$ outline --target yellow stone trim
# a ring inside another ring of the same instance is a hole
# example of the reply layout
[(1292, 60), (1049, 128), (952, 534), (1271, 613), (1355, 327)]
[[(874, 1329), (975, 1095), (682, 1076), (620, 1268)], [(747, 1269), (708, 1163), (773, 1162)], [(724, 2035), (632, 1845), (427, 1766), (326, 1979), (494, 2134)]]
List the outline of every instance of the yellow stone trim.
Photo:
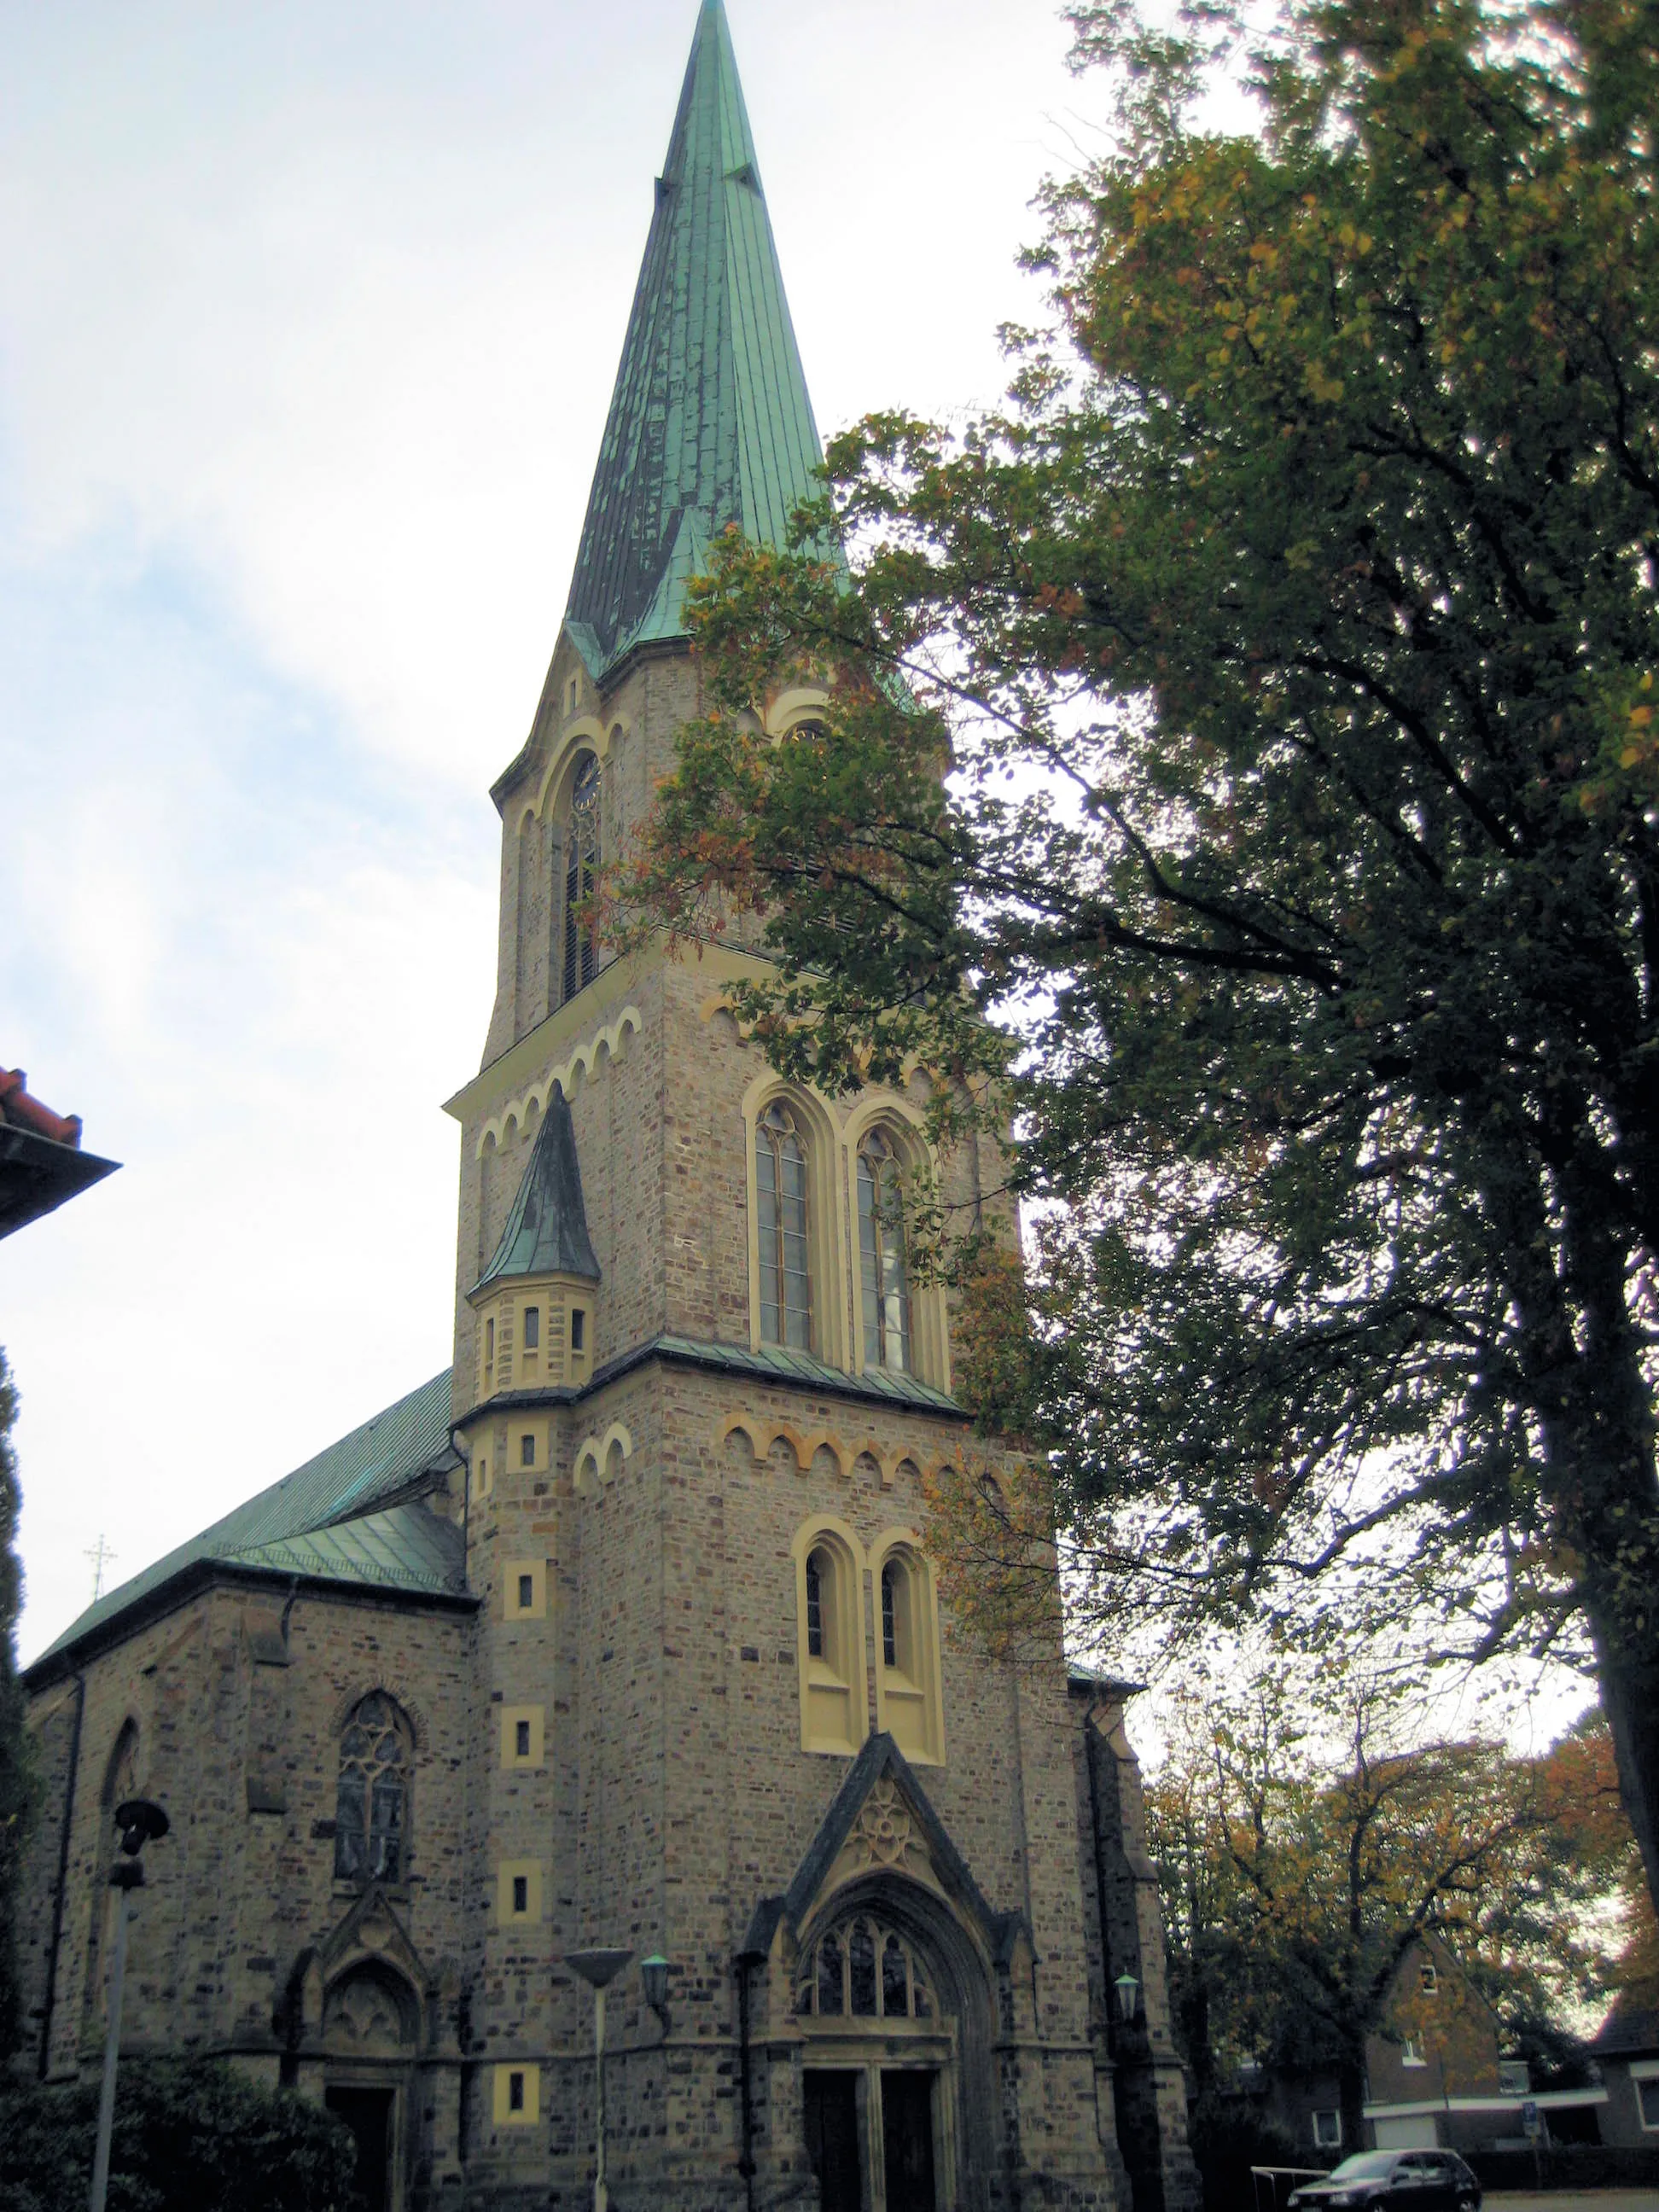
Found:
[[(523, 1771), (541, 1768), (544, 1763), (545, 1739), (545, 1708), (540, 1705), (501, 1708), (500, 1763), (503, 1771)], [(529, 1750), (521, 1755), (517, 1749), (519, 1724), (524, 1723), (529, 1730)]]
[[(798, 1668), (802, 1749), (808, 1753), (854, 1756), (869, 1734), (866, 1663), (865, 1553), (855, 1531), (836, 1516), (818, 1513), (802, 1524), (792, 1545), (797, 1585)], [(845, 1617), (839, 1661), (813, 1658), (809, 1648), (806, 1571), (809, 1555), (822, 1547), (836, 1567), (836, 1588), (831, 1605)]]
[[(543, 1917), (544, 1890), (543, 1868), (539, 1861), (511, 1860), (500, 1863), (497, 1873), (497, 1922), (503, 1927), (524, 1927), (540, 1923)], [(526, 1909), (520, 1911), (514, 1909), (515, 1883), (525, 1884)]]
[(921, 1474), (921, 1464), (915, 1451), (906, 1446), (881, 1446), (873, 1437), (853, 1431), (850, 1442), (832, 1429), (803, 1430), (779, 1418), (743, 1410), (720, 1418), (714, 1431), (716, 1448), (723, 1447), (734, 1433), (744, 1435), (757, 1462), (764, 1462), (776, 1441), (787, 1442), (795, 1455), (799, 1472), (805, 1474), (819, 1448), (827, 1446), (837, 1460), (842, 1476), (850, 1480), (859, 1457), (867, 1455), (878, 1464), (883, 1489), (893, 1487), (898, 1469), (908, 1462)]
[[(540, 2065), (530, 2063), (514, 2063), (510, 2062), (495, 2064), (494, 2070), (493, 2092), (493, 2115), (495, 2124), (504, 2127), (537, 2125), (540, 2119)], [(520, 2078), (522, 2109), (512, 2109), (512, 2084), (514, 2075)]]
[[(917, 1532), (906, 1527), (884, 1530), (872, 1544), (869, 1553), (872, 1595), (878, 1630), (875, 1682), (878, 1728), (891, 1735), (911, 1764), (944, 1765), (945, 1749), (941, 1691), (943, 1671), (935, 1575)], [(882, 1639), (881, 1577), (888, 1561), (896, 1557), (902, 1561), (913, 1591), (911, 1628), (915, 1644), (913, 1668), (907, 1673), (886, 1667)]]
[(601, 1437), (596, 1434), (586, 1438), (577, 1451), (573, 1474), (574, 1486), (579, 1494), (585, 1494), (590, 1483), (597, 1486), (604, 1481), (613, 1449), (619, 1451), (623, 1462), (631, 1457), (634, 1448), (631, 1433), (624, 1423), (614, 1421)]
[(483, 1124), (475, 1140), (474, 1158), (482, 1157), (487, 1140), (493, 1139), (498, 1146), (504, 1142), (509, 1124), (523, 1128), (532, 1104), (538, 1112), (544, 1113), (556, 1082), (568, 1100), (573, 1097), (578, 1078), (592, 1079), (601, 1070), (604, 1060), (620, 1060), (624, 1056), (628, 1037), (641, 1033), (644, 1019), (638, 1006), (631, 1004), (622, 1008), (612, 1019), (599, 1027), (561, 1063), (550, 1067), (520, 1093), (513, 1097)]
[[(547, 1561), (543, 1558), (506, 1560), (502, 1565), (503, 1620), (509, 1621), (545, 1619), (547, 1608)], [(531, 1577), (532, 1587), (530, 1604), (526, 1606), (520, 1603), (520, 1583), (524, 1577)]]

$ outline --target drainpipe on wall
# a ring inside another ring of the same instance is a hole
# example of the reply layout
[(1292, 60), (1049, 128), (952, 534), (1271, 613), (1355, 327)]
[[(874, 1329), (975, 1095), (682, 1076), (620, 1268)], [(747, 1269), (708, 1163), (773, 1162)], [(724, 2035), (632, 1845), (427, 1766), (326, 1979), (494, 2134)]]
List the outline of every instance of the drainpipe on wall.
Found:
[(76, 1693), (62, 1828), (60, 1837), (57, 1885), (46, 1978), (38, 2063), (38, 2078), (45, 2082), (48, 2074), (58, 1972), (61, 1944), (86, 1689), (84, 1675), (77, 1671), (73, 1677)]
[(746, 2212), (755, 2212), (755, 2179), (757, 2170), (753, 2152), (753, 2110), (750, 2006), (750, 1970), (756, 1954), (743, 1951), (734, 1958), (738, 2002), (740, 2099), (743, 2141), (738, 2170), (744, 2182)]

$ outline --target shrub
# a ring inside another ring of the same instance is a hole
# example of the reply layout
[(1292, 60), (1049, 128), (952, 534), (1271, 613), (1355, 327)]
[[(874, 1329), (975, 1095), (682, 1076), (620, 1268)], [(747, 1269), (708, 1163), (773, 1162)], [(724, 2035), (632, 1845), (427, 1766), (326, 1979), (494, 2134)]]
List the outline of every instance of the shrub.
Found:
[[(351, 2212), (356, 2148), (349, 2131), (327, 2112), (290, 2094), (258, 2088), (222, 2063), (133, 2059), (120, 2067), (112, 2146), (108, 2212)], [(0, 2078), (0, 2212), (60, 2212), (86, 2202), (93, 2164), (99, 2092), (96, 2080), (64, 2087), (44, 2087)]]

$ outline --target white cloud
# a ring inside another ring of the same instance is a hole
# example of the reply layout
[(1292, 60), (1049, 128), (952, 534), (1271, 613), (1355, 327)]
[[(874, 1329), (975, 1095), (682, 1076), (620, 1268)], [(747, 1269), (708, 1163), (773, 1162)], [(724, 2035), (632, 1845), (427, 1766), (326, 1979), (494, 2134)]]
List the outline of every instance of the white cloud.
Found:
[[(456, 1139), (437, 1104), (476, 1065), (493, 988), (496, 825), (486, 787), (521, 742), (553, 641), (696, 10), (690, 0), (633, 0), (605, 11), (562, 0), (246, 0), (232, 10), (203, 0), (0, 0), (8, 79), (0, 131), (0, 1056), (126, 1165), (93, 1194), (0, 1246), (0, 1330), (24, 1395), (26, 1653), (40, 1649), (85, 1601), (88, 1547), (104, 1531), (127, 1574), (444, 1364), (451, 1321)], [(1049, 0), (830, 0), (814, 10), (728, 3), (809, 381), (826, 429), (877, 404), (957, 408), (999, 387), (994, 325), (1030, 301), (1012, 264), (1044, 167), (1069, 158), (1064, 30)]]

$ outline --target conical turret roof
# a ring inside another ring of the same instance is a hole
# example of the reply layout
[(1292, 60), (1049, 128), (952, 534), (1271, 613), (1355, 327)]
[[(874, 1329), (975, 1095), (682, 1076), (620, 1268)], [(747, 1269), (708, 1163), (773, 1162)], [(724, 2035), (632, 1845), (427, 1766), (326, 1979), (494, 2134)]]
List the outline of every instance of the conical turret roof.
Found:
[(822, 450), (799, 360), (722, 1), (704, 0), (663, 174), (592, 490), (565, 623), (596, 679), (638, 644), (680, 635), (684, 585), (702, 564), (709, 541), (733, 522), (756, 542), (782, 544), (794, 509), (814, 492)]
[(562, 1088), (555, 1082), (532, 1155), (494, 1256), (474, 1289), (474, 1294), (501, 1279), (561, 1273), (598, 1282), (600, 1272), (588, 1232), (573, 1122)]

